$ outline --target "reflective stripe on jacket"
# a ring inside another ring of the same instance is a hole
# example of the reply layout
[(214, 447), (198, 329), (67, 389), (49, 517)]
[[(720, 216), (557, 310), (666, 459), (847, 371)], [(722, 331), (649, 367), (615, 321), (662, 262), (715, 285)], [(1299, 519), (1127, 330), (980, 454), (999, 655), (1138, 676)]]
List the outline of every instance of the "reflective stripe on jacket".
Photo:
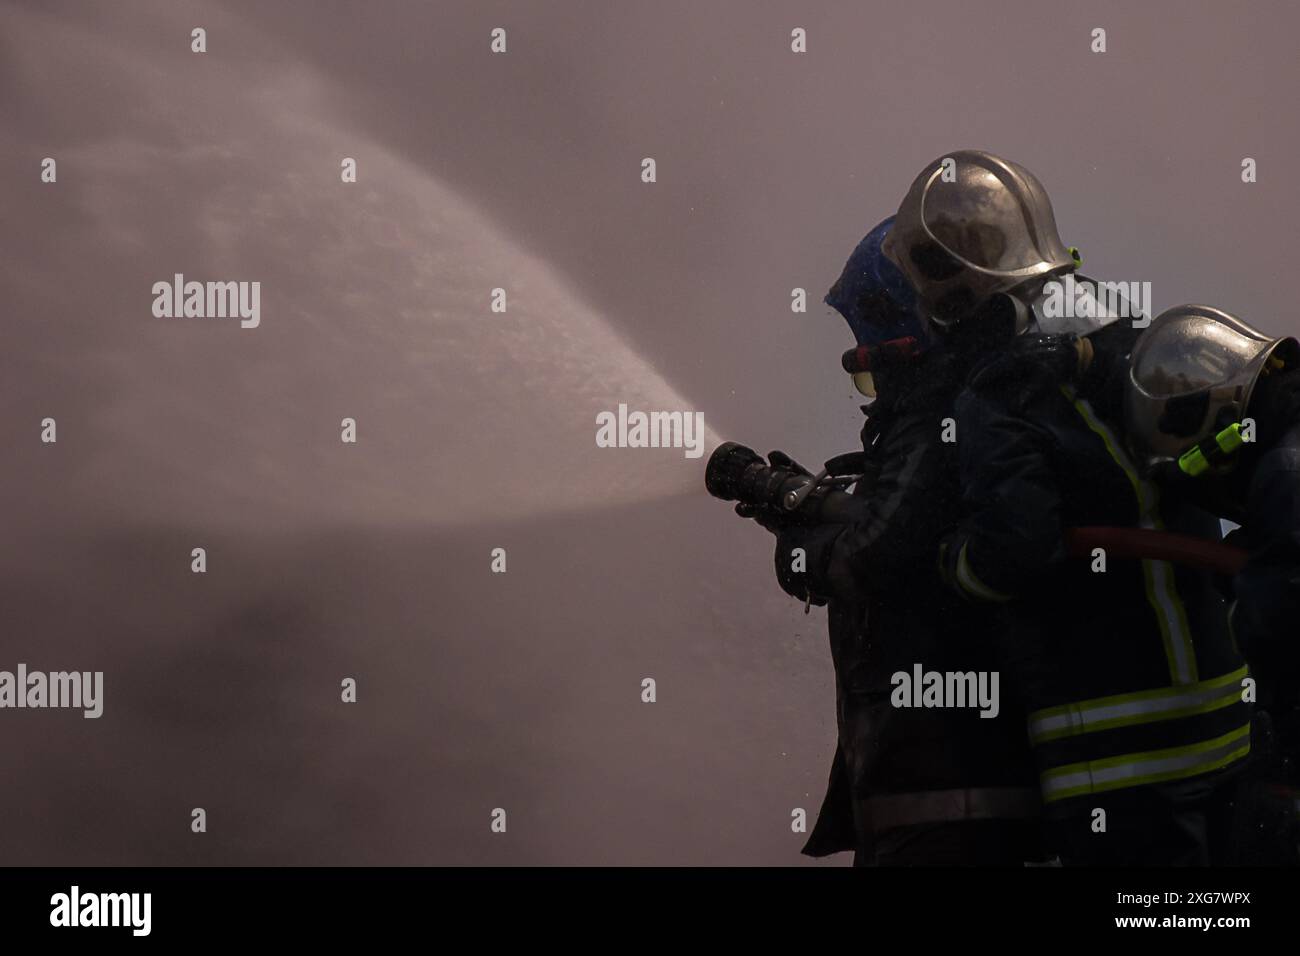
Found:
[(956, 403), (957, 437), (966, 520), (940, 547), (950, 586), (967, 598), (998, 609), (1002, 619), (999, 655), (1024, 693), (1043, 795), (1046, 802), (1216, 772), (1237, 764), (1249, 751), (1250, 713), (1242, 692), (1248, 674), (1228, 631), (1225, 605), (1208, 574), (1155, 560), (1067, 559), (1062, 539), (1062, 528), (1101, 525), (1175, 530), (1209, 537), (1217, 533), (1217, 521), (1179, 498), (1164, 496), (1138, 473), (1118, 434), (1084, 394), (1019, 364), (1016, 376), (999, 375), (994, 363), (975, 373)]

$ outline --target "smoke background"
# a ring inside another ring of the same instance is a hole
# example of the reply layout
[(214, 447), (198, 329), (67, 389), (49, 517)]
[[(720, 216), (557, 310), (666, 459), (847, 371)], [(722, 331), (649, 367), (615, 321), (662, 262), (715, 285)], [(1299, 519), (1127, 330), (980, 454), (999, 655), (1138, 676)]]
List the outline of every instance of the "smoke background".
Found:
[[(617, 406), (702, 410), (712, 433), (816, 462), (856, 442), (859, 400), (837, 365), (849, 333), (819, 301), (862, 233), (892, 210), (922, 164), (960, 146), (993, 149), (1033, 168), (1051, 192), (1063, 234), (1099, 278), (1152, 281), (1156, 311), (1187, 300), (1222, 304), (1271, 332), (1300, 334), (1288, 280), (1296, 209), (1293, 41), (1300, 18), (1293, 4), (898, 5), (759, 3), (42, 3), (0, 2), (0, 197), (3, 201), (0, 509), (0, 669), (104, 670), (104, 716), (96, 722), (67, 711), (0, 711), (8, 786), (0, 790), (0, 864), (800, 864), (790, 809), (817, 810), (833, 745), (835, 709), (823, 611), (807, 616), (774, 585), (769, 536), (702, 493), (702, 463), (674, 450), (595, 449), (594, 412)], [(263, 324), (152, 318), (150, 285), (178, 272), (192, 279), (261, 281)], [(499, 284), (511, 297), (505, 316), (488, 312), (488, 291)], [(358, 158), (359, 183), (339, 183), (341, 157)], [(358, 445), (339, 443), (341, 417), (358, 419)], [(42, 157), (58, 159), (58, 185), (38, 182)], [(489, 53), (489, 30), (507, 28), (509, 53)], [(188, 52), (192, 27), (208, 29), (208, 54)], [(792, 287), (809, 289), (809, 313), (790, 313)], [(342, 677), (358, 679), (358, 704), (338, 701)], [(209, 833), (190, 833), (190, 808), (207, 809)], [(58, 444), (38, 441), (43, 417), (58, 419)], [(809, 53), (789, 52), (792, 27), (808, 30)], [(508, 573), (488, 572), (493, 547), (508, 549)], [(188, 570), (194, 546), (208, 549), (208, 574)], [(1259, 160), (1259, 183), (1240, 182), (1244, 156)], [(488, 831), (493, 807), (508, 810), (508, 833)], [(657, 159), (658, 183), (640, 183), (642, 157)], [(1094, 26), (1107, 29), (1108, 53), (1088, 51)], [(639, 702), (644, 676), (657, 679), (658, 703)]]

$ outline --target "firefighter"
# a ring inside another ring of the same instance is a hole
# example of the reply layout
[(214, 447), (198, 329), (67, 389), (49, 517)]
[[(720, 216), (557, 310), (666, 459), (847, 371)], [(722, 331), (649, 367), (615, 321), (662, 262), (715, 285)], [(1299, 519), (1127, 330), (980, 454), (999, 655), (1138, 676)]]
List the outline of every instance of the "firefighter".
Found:
[(781, 586), (800, 601), (828, 605), (830, 644), (836, 679), (838, 743), (821, 812), (803, 852), (814, 857), (853, 849), (857, 865), (1020, 865), (1042, 859), (1040, 807), (1031, 758), (1023, 735), (1023, 710), (1003, 694), (996, 718), (985, 718), (976, 709), (914, 709), (893, 706), (897, 675), (921, 666), (927, 671), (967, 674), (987, 673), (994, 667), (989, 643), (972, 638), (986, 626), (984, 609), (964, 604), (945, 591), (931, 557), (939, 539), (956, 522), (959, 503), (953, 448), (941, 440), (941, 422), (965, 373), (955, 355), (929, 347), (928, 334), (916, 314), (911, 289), (879, 249), (892, 224), (886, 219), (858, 245), (825, 300), (849, 323), (858, 344), (842, 360), (861, 391), (874, 401), (864, 407), (862, 476), (853, 491), (867, 507), (863, 519), (850, 524), (791, 523), (760, 518), (777, 535), (776, 570)]
[(1069, 375), (1058, 362), (1025, 362), (1016, 349), (1019, 335), (1060, 332), (1037, 307), (1048, 284), (1074, 272), (1078, 262), (1059, 238), (1051, 203), (1041, 183), (1025, 168), (983, 151), (962, 150), (935, 161), (920, 173), (901, 205), (885, 251), (916, 289), (923, 311), (951, 348), (976, 356), (953, 410), (965, 517), (941, 542), (938, 557), (945, 580), (964, 599), (1001, 612), (1002, 626), (994, 631), (1000, 658), (1030, 707), (1028, 722), (1052, 844), (1065, 864), (1207, 864), (1218, 859), (1230, 827), (1237, 772), (1250, 749), (1250, 715), (1243, 688), (1247, 671), (1228, 634), (1225, 606), (1208, 573), (1153, 560), (1108, 560), (1104, 550), (1083, 560), (1067, 558), (1062, 530), (1077, 526), (1125, 526), (1207, 533), (1214, 519), (1174, 495), (1163, 496), (1140, 474), (1114, 425), (1116, 368), (1123, 368), (1134, 337), (1133, 324), (1113, 315), (1096, 316), (1077, 344)]
[(1128, 439), (1137, 461), (1158, 480), (1178, 487), (1219, 515), (1241, 526), (1229, 539), (1246, 550), (1248, 559), (1232, 581), (1231, 627), (1256, 681), (1260, 713), (1254, 745), (1258, 757), (1251, 794), (1257, 820), (1241, 837), (1256, 861), (1294, 864), (1300, 854), (1300, 645), (1295, 622), (1300, 619), (1300, 346), (1295, 338), (1267, 336), (1230, 313), (1200, 304), (1174, 308), (1158, 316), (1137, 343), (1128, 377), (1125, 406)]

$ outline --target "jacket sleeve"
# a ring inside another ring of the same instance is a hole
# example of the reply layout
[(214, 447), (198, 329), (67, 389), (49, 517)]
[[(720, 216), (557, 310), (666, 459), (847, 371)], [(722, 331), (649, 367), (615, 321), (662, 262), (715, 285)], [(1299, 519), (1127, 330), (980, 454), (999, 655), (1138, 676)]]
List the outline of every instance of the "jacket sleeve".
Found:
[[(807, 587), (815, 596), (860, 601), (864, 595), (888, 593), (912, 582), (918, 574), (935, 575), (933, 556), (938, 539), (954, 519), (957, 505), (954, 446), (941, 442), (942, 418), (948, 413), (928, 410), (899, 414), (880, 437), (881, 446), (871, 452), (878, 463), (868, 494), (864, 496), (865, 517), (857, 523), (788, 528), (777, 536), (777, 572), (785, 591), (803, 599)], [(796, 546), (805, 549), (807, 572), (801, 577), (788, 573), (791, 552)]]
[(980, 601), (1006, 601), (1024, 592), (1064, 557), (1060, 495), (1050, 459), (1051, 435), (1020, 413), (1018, 403), (1006, 401), (995, 391), (966, 388), (956, 403), (958, 458), (964, 516), (956, 531), (944, 538), (939, 547), (939, 562), (945, 582), (964, 597)]

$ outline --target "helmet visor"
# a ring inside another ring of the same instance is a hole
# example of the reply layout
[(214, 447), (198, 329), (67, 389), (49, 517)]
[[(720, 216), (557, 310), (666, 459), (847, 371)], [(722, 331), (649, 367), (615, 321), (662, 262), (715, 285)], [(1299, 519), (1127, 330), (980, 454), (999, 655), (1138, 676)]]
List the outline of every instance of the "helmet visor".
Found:
[(1048, 280), (1035, 291), (1031, 289), (1029, 329), (1040, 334), (1072, 334), (1086, 336), (1117, 321), (1143, 319), (1145, 306), (1139, 308), (1129, 297), (1123, 283), (1104, 283), (1079, 275), (1069, 274)]

